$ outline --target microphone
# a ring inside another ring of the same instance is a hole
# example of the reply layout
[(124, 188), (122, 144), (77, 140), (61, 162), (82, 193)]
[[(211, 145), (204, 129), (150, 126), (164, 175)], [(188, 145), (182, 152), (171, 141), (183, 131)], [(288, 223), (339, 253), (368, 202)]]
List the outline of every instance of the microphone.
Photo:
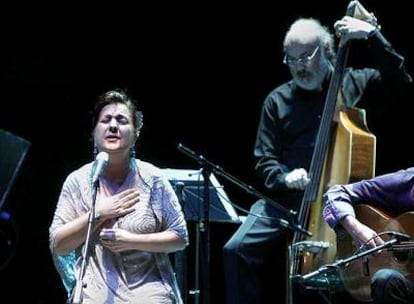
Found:
[(398, 242), (411, 240), (413, 238), (410, 235), (403, 233), (395, 231), (387, 231), (384, 233), (396, 239)]
[(92, 172), (92, 183), (94, 186), (97, 182), (99, 177), (102, 173), (107, 165), (109, 160), (109, 154), (106, 152), (101, 152), (97, 154), (93, 167)]
[(299, 251), (305, 251), (310, 252), (315, 254), (318, 253), (323, 249), (329, 248), (329, 242), (321, 241), (302, 241), (297, 243), (293, 244), (296, 246), (297, 246)]

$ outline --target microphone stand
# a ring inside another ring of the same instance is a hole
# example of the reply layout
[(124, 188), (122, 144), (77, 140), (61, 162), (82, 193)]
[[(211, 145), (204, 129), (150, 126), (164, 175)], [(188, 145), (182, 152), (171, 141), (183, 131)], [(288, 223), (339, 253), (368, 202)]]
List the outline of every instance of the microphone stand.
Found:
[[(210, 295), (210, 272), (209, 268), (210, 262), (210, 249), (209, 251), (210, 245), (210, 215), (209, 217), (210, 209), (210, 196), (209, 191), (210, 175), (212, 171), (210, 166), (204, 161), (202, 164), (203, 186), (204, 187), (203, 191), (204, 203), (203, 208), (204, 206), (204, 226), (201, 226), (202, 229), (204, 229), (204, 257), (203, 261), (204, 261), (203, 273), (205, 274), (203, 277), (203, 283), (205, 287), (204, 298), (204, 304), (210, 303), (209, 297)], [(200, 223), (203, 224), (203, 222)]]
[[(308, 231), (300, 225), (296, 224), (293, 217), (297, 214), (295, 211), (287, 209), (275, 201), (261, 193), (251, 186), (246, 184), (240, 180), (226, 172), (220, 167), (216, 165), (209, 161), (201, 155), (198, 155), (193, 151), (186, 147), (180, 143), (177, 147), (180, 151), (194, 159), (198, 161), (205, 168), (207, 167), (210, 172), (213, 172), (225, 178), (234, 184), (246, 191), (246, 192), (266, 201), (272, 205), (277, 209), (285, 214), (287, 218), (283, 218), (273, 219), (277, 220), (279, 225), (297, 232), (304, 234), (308, 236), (312, 236), (312, 233)], [(204, 170), (203, 173), (204, 176)]]
[(296, 279), (300, 282), (310, 279), (318, 275), (324, 274), (328, 272), (333, 269), (345, 267), (349, 262), (353, 261), (362, 257), (383, 249), (392, 247), (396, 243), (400, 241), (398, 238), (394, 238), (382, 244), (372, 248), (351, 256), (347, 258), (338, 260), (334, 263), (328, 264), (322, 266), (316, 270), (304, 275), (298, 275), (293, 278)]
[(201, 155), (199, 155), (190, 149), (179, 143), (176, 148), (191, 158), (195, 159), (202, 167), (202, 171), (204, 187), (204, 224), (202, 228), (204, 228), (204, 253), (205, 255), (203, 260), (204, 264), (204, 275), (203, 279), (204, 283), (204, 304), (209, 304), (210, 282), (209, 264), (210, 260), (209, 244), (210, 246), (209, 217), (210, 204), (209, 199), (209, 177), (212, 172), (222, 176), (243, 189), (249, 193), (265, 200), (286, 214), (289, 219), (288, 220), (280, 218), (276, 219), (280, 225), (298, 232), (311, 236), (312, 234), (301, 226), (294, 223), (293, 217), (296, 213), (285, 208), (256, 190), (251, 186), (247, 185), (241, 181), (227, 173), (220, 167), (211, 162)]
[(90, 245), (91, 241), (90, 241), (94, 226), (95, 220), (96, 220), (95, 211), (96, 198), (99, 187), (99, 181), (98, 179), (93, 183), (92, 194), (92, 205), (90, 214), (89, 214), (87, 231), (85, 243), (82, 252), (82, 262), (81, 267), (78, 271), (77, 276), (76, 283), (72, 292), (71, 300), (70, 298), (67, 304), (81, 304), (83, 300), (82, 297), (82, 291), (86, 284), (84, 284), (83, 279), (87, 264), (87, 261), (90, 249)]

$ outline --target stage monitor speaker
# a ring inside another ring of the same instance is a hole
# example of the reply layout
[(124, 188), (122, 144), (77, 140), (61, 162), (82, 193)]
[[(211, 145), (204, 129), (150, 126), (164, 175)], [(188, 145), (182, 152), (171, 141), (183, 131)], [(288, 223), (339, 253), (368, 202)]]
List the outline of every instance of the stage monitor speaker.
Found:
[(4, 204), (11, 187), (19, 171), (23, 161), (30, 146), (30, 142), (25, 139), (15, 135), (9, 132), (0, 129), (0, 149), (1, 153), (0, 162), (0, 210)]
[[(191, 221), (195, 221), (204, 220), (204, 179), (201, 170), (177, 169), (167, 168), (163, 170), (171, 183), (176, 190), (177, 194), (180, 198), (186, 220)], [(240, 223), (241, 221), (224, 189), (212, 172), (209, 179), (209, 222), (221, 222)], [(180, 190), (177, 187), (178, 185), (182, 185)]]
[(13, 184), (30, 145), (30, 142), (9, 132), (0, 129), (0, 209), (0, 270), (3, 270), (7, 266), (14, 256), (17, 248), (17, 229), (10, 213), (2, 210), (3, 205)]

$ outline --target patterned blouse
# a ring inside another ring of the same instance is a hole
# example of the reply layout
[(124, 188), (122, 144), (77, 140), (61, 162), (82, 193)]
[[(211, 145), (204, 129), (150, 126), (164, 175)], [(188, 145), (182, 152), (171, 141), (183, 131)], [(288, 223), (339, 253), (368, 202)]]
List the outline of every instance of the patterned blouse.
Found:
[[(91, 245), (88, 251), (87, 264), (83, 278), (85, 286), (82, 290), (82, 304), (152, 303), (156, 304), (169, 303), (179, 304), (183, 303), (168, 253), (159, 253), (131, 250), (119, 253), (113, 253), (99, 242), (99, 229), (91, 235)], [(150, 163), (132, 158), (129, 173), (123, 184), (116, 189), (105, 183), (104, 179), (100, 179), (100, 186), (96, 197), (111, 196), (129, 188), (134, 187), (140, 191), (140, 200), (136, 205), (135, 211), (131, 213), (105, 224), (105, 227), (118, 227), (134, 233), (149, 233), (165, 231), (172, 231), (188, 243), (188, 230), (181, 207), (172, 186), (162, 171)], [(69, 295), (75, 285), (77, 273), (76, 269), (80, 269), (82, 261), (81, 255), (82, 245), (68, 255), (57, 255), (53, 251), (57, 228), (73, 220), (90, 211), (92, 204), (92, 191), (91, 176), (93, 161), (72, 172), (66, 179), (63, 185), (51, 225), (49, 229), (49, 244), (55, 266)]]

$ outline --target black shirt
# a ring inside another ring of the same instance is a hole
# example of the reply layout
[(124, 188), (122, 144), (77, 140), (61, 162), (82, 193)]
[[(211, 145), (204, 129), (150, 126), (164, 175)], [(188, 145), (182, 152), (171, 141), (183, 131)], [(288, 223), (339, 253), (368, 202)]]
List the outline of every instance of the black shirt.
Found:
[[(291, 80), (279, 86), (269, 93), (264, 102), (258, 127), (256, 141), (254, 149), (255, 165), (256, 172), (266, 188), (274, 193), (278, 199), (294, 195), (294, 204), (298, 203), (298, 198), (302, 195), (302, 191), (293, 191), (287, 188), (284, 182), (284, 175), (295, 168), (303, 168), (309, 170), (329, 85), (329, 78), (324, 82), (322, 91), (310, 91), (301, 89)], [(386, 91), (403, 83), (411, 82), (411, 78), (405, 70), (404, 58), (394, 50), (390, 44), (378, 31), (377, 33), (364, 42), (372, 54), (373, 68), (362, 68), (358, 69), (349, 67), (344, 70), (341, 89), (344, 102), (347, 107), (354, 107), (364, 99), (375, 100), (378, 99), (370, 95), (377, 95), (382, 98)], [(297, 205), (286, 202), (289, 206), (296, 209)]]

